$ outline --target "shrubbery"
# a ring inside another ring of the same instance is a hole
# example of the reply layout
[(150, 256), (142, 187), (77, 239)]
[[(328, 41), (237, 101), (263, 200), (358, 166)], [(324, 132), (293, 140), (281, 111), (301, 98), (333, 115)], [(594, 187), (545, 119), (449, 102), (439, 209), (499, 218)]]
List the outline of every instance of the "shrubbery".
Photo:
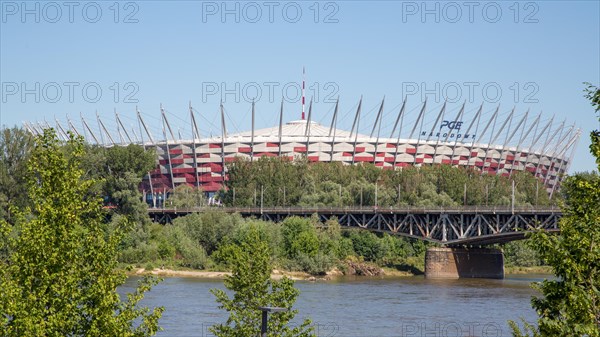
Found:
[(555, 202), (549, 199), (543, 183), (538, 181), (530, 172), (513, 171), (510, 178), (491, 174), (483, 174), (475, 168), (453, 167), (449, 165), (424, 165), (420, 167), (407, 167), (400, 170), (383, 170), (371, 164), (347, 165), (337, 162), (321, 162), (313, 163), (301, 158), (291, 161), (286, 158), (275, 158), (264, 157), (251, 162), (240, 157), (228, 165), (229, 179), (225, 181), (226, 189), (221, 191), (221, 198), (227, 205), (238, 206), (260, 206), (261, 189), (263, 193), (263, 206), (316, 206), (323, 207), (366, 206), (394, 207), (411, 205), (424, 207), (473, 205), (504, 206), (510, 205), (513, 179), (515, 183), (515, 206), (551, 205)]
[(425, 244), (419, 241), (385, 234), (376, 234), (368, 231), (354, 230), (343, 231), (336, 219), (321, 223), (314, 218), (291, 217), (279, 224), (252, 219), (244, 219), (237, 215), (233, 215), (218, 211), (212, 211), (177, 218), (172, 224), (163, 226), (155, 224), (138, 228), (132, 233), (121, 251), (120, 262), (142, 266), (149, 264), (154, 267), (183, 267), (197, 269), (211, 268), (221, 270), (229, 270), (232, 255), (239, 246), (248, 241), (250, 235), (258, 235), (268, 246), (271, 258), (276, 267), (288, 270), (305, 272), (316, 275), (323, 275), (337, 266), (341, 266), (346, 259), (352, 258), (389, 266), (408, 263), (407, 258), (419, 256), (422, 260), (425, 250)]

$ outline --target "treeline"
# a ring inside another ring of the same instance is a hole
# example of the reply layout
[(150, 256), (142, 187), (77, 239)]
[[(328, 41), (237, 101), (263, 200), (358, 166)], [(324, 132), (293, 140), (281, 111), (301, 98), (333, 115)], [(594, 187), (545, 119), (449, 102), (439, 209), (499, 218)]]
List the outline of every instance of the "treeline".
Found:
[[(117, 214), (125, 215), (136, 221), (144, 222), (148, 220), (147, 209), (138, 188), (145, 174), (155, 167), (156, 154), (151, 150), (146, 150), (137, 145), (106, 147), (94, 145), (85, 145), (81, 163), (85, 179), (92, 179), (97, 182), (89, 191), (90, 195), (102, 196), (106, 205), (115, 205)], [(22, 128), (4, 128), (0, 134), (0, 217), (12, 222), (11, 209), (17, 209), (24, 210), (31, 205), (31, 200), (27, 190), (27, 180), (32, 178), (27, 176), (27, 163), (30, 158), (33, 147), (33, 136)], [(72, 149), (65, 142), (61, 149), (67, 156), (71, 156)]]
[(228, 166), (229, 178), (225, 183), (226, 188), (221, 195), (226, 205), (237, 206), (286, 206), (379, 206), (383, 207), (400, 206), (451, 206), (472, 205), (507, 206), (511, 204), (512, 194), (512, 182), (515, 182), (515, 206), (553, 205), (545, 190), (544, 184), (527, 172), (514, 171), (510, 177), (482, 174), (475, 169), (445, 165), (427, 165), (420, 167), (407, 167), (400, 170), (383, 170), (371, 164), (347, 165), (338, 162), (328, 163), (311, 163), (304, 159), (291, 161), (285, 158), (274, 158), (264, 157), (253, 162), (243, 159), (237, 159)]
[(261, 238), (269, 244), (271, 258), (276, 268), (292, 271), (301, 271), (316, 275), (325, 273), (335, 268), (346, 273), (346, 261), (363, 262), (419, 273), (423, 269), (424, 254), (428, 244), (423, 241), (360, 230), (343, 230), (337, 221), (333, 220), (321, 224), (317, 218), (288, 218), (280, 224), (253, 219), (245, 219), (237, 214), (228, 214), (218, 210), (192, 214), (175, 219), (172, 224), (165, 226), (157, 224), (150, 225), (147, 230), (133, 233), (121, 248), (120, 260), (125, 263), (147, 268), (165, 267), (222, 270), (229, 270), (228, 262), (234, 246), (240, 246), (248, 240), (248, 234), (251, 228), (258, 230)]
[[(161, 267), (175, 269), (184, 268), (229, 271), (228, 262), (235, 247), (248, 243), (248, 234), (251, 228), (257, 229), (262, 239), (268, 242), (272, 261), (275, 267), (282, 270), (306, 272), (315, 275), (321, 275), (335, 268), (344, 273), (354, 273), (348, 269), (349, 264), (365, 262), (369, 265), (418, 274), (423, 272), (425, 250), (433, 244), (418, 240), (382, 233), (378, 233), (357, 229), (344, 229), (335, 219), (322, 223), (316, 218), (288, 218), (280, 224), (253, 219), (245, 219), (237, 214), (228, 214), (218, 210), (213, 210), (176, 218), (173, 223), (165, 226), (158, 224), (138, 227), (121, 243), (119, 261), (126, 264), (149, 269)], [(506, 265), (523, 267), (540, 266), (542, 262), (534, 251), (523, 241), (515, 241), (502, 246), (505, 253)]]

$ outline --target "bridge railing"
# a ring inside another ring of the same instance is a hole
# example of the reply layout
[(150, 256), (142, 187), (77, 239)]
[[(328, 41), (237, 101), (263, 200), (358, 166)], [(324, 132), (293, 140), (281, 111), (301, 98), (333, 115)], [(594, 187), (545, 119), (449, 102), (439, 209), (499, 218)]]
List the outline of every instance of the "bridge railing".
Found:
[(154, 213), (191, 213), (208, 211), (213, 210), (221, 210), (233, 213), (237, 212), (242, 213), (261, 213), (265, 212), (306, 214), (307, 213), (343, 213), (347, 212), (370, 213), (497, 213), (558, 213), (562, 210), (556, 206), (521, 206), (517, 207), (505, 206), (470, 206), (450, 207), (438, 206), (440, 207), (403, 206), (399, 207), (355, 206), (331, 207), (281, 206), (257, 207), (230, 207), (200, 206), (202, 207), (184, 208), (169, 207), (157, 208), (148, 208), (149, 212)]

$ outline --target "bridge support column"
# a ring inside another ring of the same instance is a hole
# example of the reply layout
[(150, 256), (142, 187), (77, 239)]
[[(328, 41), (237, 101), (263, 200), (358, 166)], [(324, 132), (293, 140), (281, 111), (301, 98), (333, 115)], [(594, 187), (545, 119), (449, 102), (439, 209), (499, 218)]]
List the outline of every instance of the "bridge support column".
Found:
[(504, 278), (504, 261), (502, 251), (498, 249), (478, 248), (463, 248), (437, 247), (427, 249), (425, 260), (425, 274), (426, 278), (444, 278), (448, 279), (469, 278), (481, 278), (500, 279)]

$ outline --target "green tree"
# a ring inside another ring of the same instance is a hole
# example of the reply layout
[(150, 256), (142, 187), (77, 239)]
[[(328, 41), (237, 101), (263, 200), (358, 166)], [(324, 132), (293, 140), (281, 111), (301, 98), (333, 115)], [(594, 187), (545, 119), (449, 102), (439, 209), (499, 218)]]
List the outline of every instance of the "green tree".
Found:
[[(537, 327), (526, 323), (524, 335), (515, 322), (510, 322), (514, 336), (550, 336), (554, 337), (579, 336), (600, 337), (600, 177), (596, 174), (579, 174), (567, 178), (562, 187), (565, 198), (559, 236), (551, 236), (541, 232), (534, 234), (531, 239), (532, 245), (540, 255), (552, 268), (558, 280), (548, 280), (535, 284), (544, 297), (532, 298), (532, 305), (539, 315)], [(600, 171), (600, 130), (591, 131), (591, 143), (590, 148)], [(586, 98), (590, 99), (596, 113), (600, 112), (600, 89), (588, 84), (586, 91)]]
[(10, 129), (6, 128), (0, 131), (0, 217), (4, 218), (11, 222), (10, 207), (17, 207), (21, 208), (28, 205), (29, 199), (27, 194), (26, 171), (27, 160), (29, 158), (32, 146), (32, 138), (28, 131), (15, 127)]
[(215, 325), (210, 328), (211, 332), (220, 337), (247, 337), (256, 336), (260, 333), (261, 319), (261, 313), (258, 308), (262, 306), (273, 306), (286, 308), (290, 311), (270, 315), (268, 327), (270, 337), (291, 336), (313, 336), (312, 332), (311, 321), (306, 319), (297, 327), (288, 327), (289, 323), (299, 311), (291, 309), (300, 291), (294, 288), (294, 282), (290, 279), (285, 277), (279, 281), (271, 280), (270, 275), (272, 270), (270, 258), (269, 246), (257, 228), (251, 227), (247, 234), (247, 239), (239, 245), (231, 245), (230, 252), (232, 275), (225, 279), (225, 286), (228, 290), (233, 291), (233, 297), (229, 297), (226, 292), (220, 289), (212, 289), (211, 292), (215, 295), (220, 308), (229, 312), (230, 316), (224, 324)]
[(146, 150), (140, 145), (131, 144), (127, 146), (115, 146), (108, 148), (100, 146), (86, 146), (86, 153), (82, 160), (82, 166), (86, 177), (95, 179), (99, 182), (92, 186), (91, 190), (100, 192), (107, 202), (116, 206), (117, 213), (124, 215), (134, 222), (145, 225), (149, 222), (146, 203), (142, 199), (142, 195), (139, 190), (139, 186), (144, 176), (156, 166), (156, 156), (153, 150)]
[(219, 244), (227, 235), (231, 235), (235, 228), (244, 221), (239, 214), (230, 214), (217, 210), (209, 210), (201, 213), (194, 213), (177, 218), (173, 222), (173, 227), (179, 227), (191, 238), (197, 243), (201, 245), (210, 256), (217, 248)]
[(170, 202), (170, 206), (177, 208), (191, 208), (200, 207), (205, 205), (204, 198), (204, 192), (200, 189), (196, 188), (186, 185), (178, 185), (173, 191), (173, 195), (167, 200)]
[(539, 266), (541, 261), (537, 253), (531, 246), (527, 241), (514, 241), (508, 243), (502, 247), (504, 255), (506, 265), (511, 266), (520, 266), (524, 267)]
[(295, 258), (302, 254), (310, 256), (314, 256), (318, 253), (320, 244), (316, 229), (309, 219), (305, 219), (297, 217), (289, 217), (283, 221), (282, 226), (283, 247), (288, 258)]
[[(89, 195), (90, 186), (95, 182), (82, 179), (81, 158), (83, 154), (83, 139), (71, 136), (68, 142), (70, 155), (64, 153), (53, 129), (47, 129), (35, 141), (28, 167), (28, 185), (33, 209), (24, 211), (20, 214), (33, 214), (31, 219), (25, 219), (24, 215), (19, 216), (20, 234), (9, 242), (12, 252), (8, 260), (0, 266), (0, 329), (2, 336), (150, 336), (157, 332), (163, 308), (150, 309), (136, 305), (157, 281), (149, 278), (142, 280), (134, 294), (129, 294), (126, 301), (121, 301), (116, 289), (126, 281), (125, 273), (116, 271), (117, 246), (121, 239), (122, 231), (118, 229), (110, 233), (105, 232), (104, 217), (100, 198)], [(6, 236), (14, 229), (5, 222), (1, 222), (0, 229), (2, 235)]]

